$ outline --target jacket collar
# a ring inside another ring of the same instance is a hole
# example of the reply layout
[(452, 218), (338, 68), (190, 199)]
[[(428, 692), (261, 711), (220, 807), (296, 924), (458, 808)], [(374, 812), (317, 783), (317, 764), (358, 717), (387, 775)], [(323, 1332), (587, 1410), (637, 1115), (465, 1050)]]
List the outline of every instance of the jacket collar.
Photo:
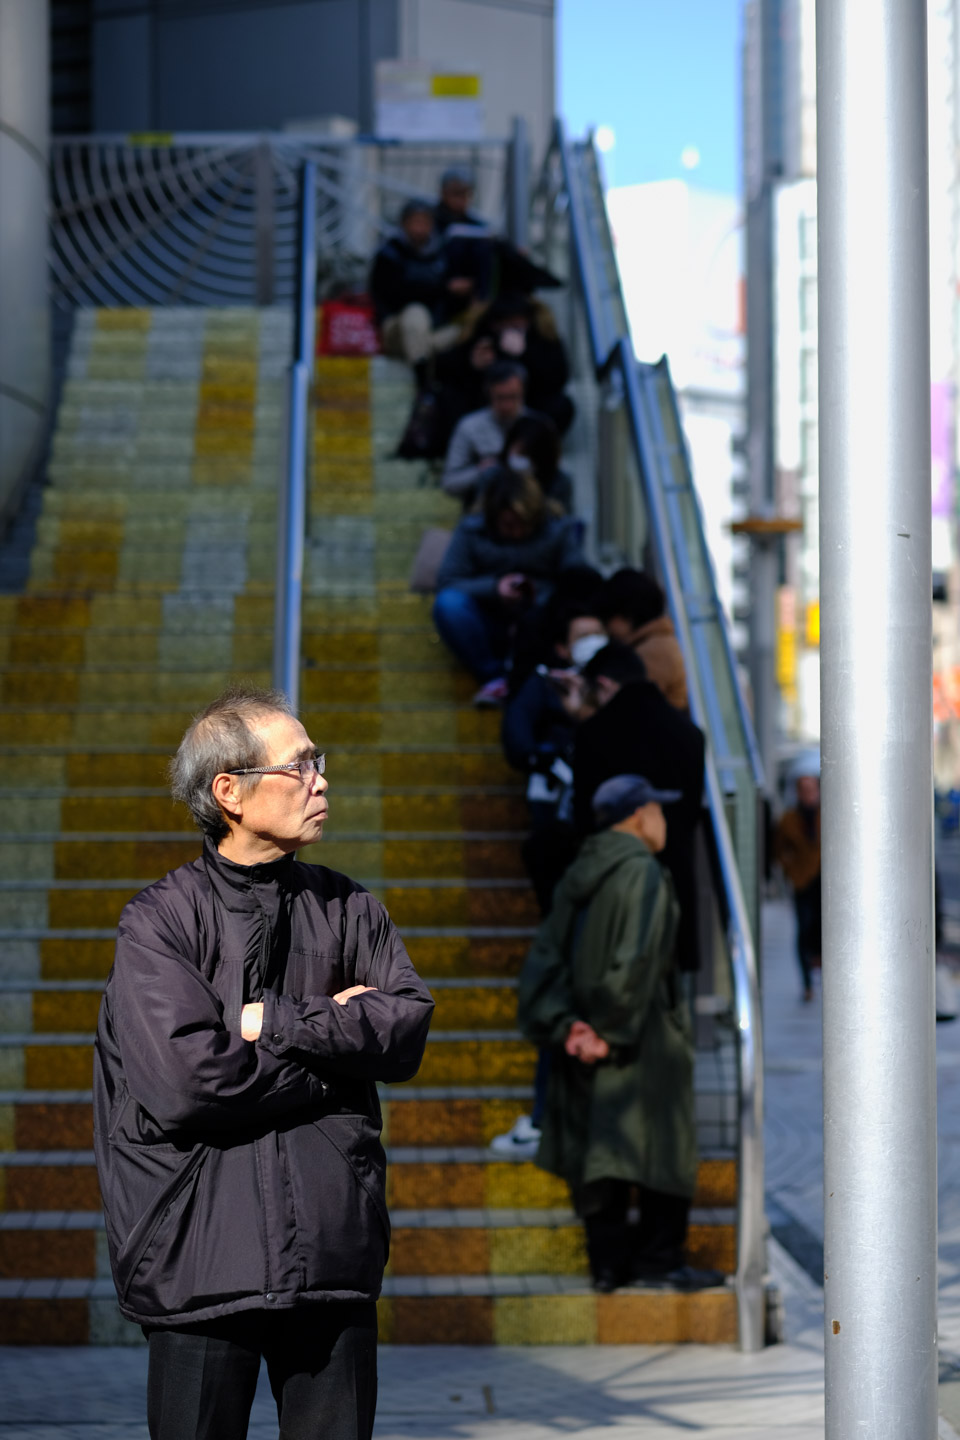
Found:
[(224, 857), (209, 838), (204, 838), (203, 860), (212, 885), (221, 902), (230, 910), (248, 910), (260, 907), (254, 892), (254, 886), (276, 887), (278, 891), (292, 891), (295, 887), (295, 855), (291, 853), (271, 862), (247, 866), (240, 865)]

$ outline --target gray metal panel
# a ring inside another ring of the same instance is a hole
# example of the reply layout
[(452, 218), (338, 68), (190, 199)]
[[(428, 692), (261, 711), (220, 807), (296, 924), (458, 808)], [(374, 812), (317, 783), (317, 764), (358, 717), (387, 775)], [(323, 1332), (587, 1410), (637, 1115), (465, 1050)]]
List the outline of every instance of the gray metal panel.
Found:
[(182, 13), (159, 16), (156, 25), (156, 124), (166, 129), (280, 128), (292, 118), (337, 114), (360, 120), (360, 9), (355, 0), (316, 0), (312, 3), (277, 3), (223, 13)]
[(94, 25), (92, 55), (93, 122), (97, 130), (148, 130), (154, 123), (152, 71), (152, 20), (148, 14), (99, 18)]

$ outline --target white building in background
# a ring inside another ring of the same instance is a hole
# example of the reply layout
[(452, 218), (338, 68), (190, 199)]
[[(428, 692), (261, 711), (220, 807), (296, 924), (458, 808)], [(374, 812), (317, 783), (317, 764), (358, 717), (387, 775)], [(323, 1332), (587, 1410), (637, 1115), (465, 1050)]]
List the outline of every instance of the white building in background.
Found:
[(675, 383), (722, 602), (733, 623), (734, 643), (739, 654), (747, 638), (740, 619), (746, 600), (745, 542), (730, 533), (730, 522), (745, 513), (743, 443), (745, 427), (745, 342), (743, 322), (743, 253), (740, 208), (735, 197), (699, 190), (680, 179), (609, 189), (607, 203), (634, 347), (640, 360), (654, 362), (666, 353)]
[[(815, 0), (748, 0), (745, 15), (745, 154), (747, 171), (760, 195), (762, 138), (767, 135), (766, 182), (770, 199), (769, 293), (770, 357), (770, 454), (775, 508), (804, 522), (800, 536), (787, 539), (778, 601), (778, 654), (793, 657), (790, 665), (779, 666), (781, 741), (809, 741), (819, 737), (819, 542)], [(928, 0), (930, 202), (932, 499), (935, 593), (945, 595), (948, 575), (955, 571), (956, 476), (958, 457), (957, 391), (960, 313), (957, 285), (960, 269), (960, 201), (957, 14), (960, 0)], [(960, 778), (960, 667), (960, 596), (954, 594), (952, 604), (935, 606), (935, 645), (940, 733), (938, 777), (941, 783)], [(762, 354), (755, 372), (760, 394), (765, 382)], [(756, 426), (763, 425), (764, 405), (755, 406)], [(765, 265), (764, 246), (758, 245), (759, 266)], [(753, 281), (747, 294), (759, 294)]]

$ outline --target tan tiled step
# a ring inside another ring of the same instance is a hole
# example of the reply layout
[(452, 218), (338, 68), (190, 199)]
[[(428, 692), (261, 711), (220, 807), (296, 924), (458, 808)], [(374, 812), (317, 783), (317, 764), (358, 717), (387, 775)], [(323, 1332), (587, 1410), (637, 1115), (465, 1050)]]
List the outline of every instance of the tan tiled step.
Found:
[[(531, 1084), (537, 1055), (533, 1047), (517, 1037), (515, 1031), (474, 1029), (459, 1031), (432, 1031), (419, 1075), (422, 1084), (473, 1086), (480, 1083)], [(92, 1034), (66, 1031), (61, 1033), (0, 1033), (0, 1080), (5, 1088), (48, 1089), (89, 1087), (92, 1075)]]
[[(361, 881), (383, 902), (397, 925), (405, 929), (414, 926), (457, 928), (463, 932), (485, 927), (527, 928), (537, 924), (537, 909), (526, 880), (426, 880), (419, 878), (408, 881)], [(0, 932), (26, 928), (39, 935), (42, 930), (81, 932), (88, 930), (112, 931), (128, 901), (150, 881), (119, 880), (98, 882), (29, 880), (0, 882)], [(0, 978), (4, 973), (0, 954)]]
[[(454, 1210), (555, 1210), (569, 1207), (569, 1191), (564, 1181), (537, 1168), (532, 1162), (502, 1158), (485, 1149), (470, 1147), (402, 1147), (388, 1146), (387, 1198), (391, 1211)], [(93, 1150), (0, 1151), (1, 1210), (7, 1211), (92, 1211), (100, 1208)], [(736, 1162), (728, 1156), (701, 1160), (694, 1206), (699, 1209), (732, 1209), (736, 1204)]]
[[(525, 877), (518, 838), (500, 839), (497, 832), (454, 839), (437, 838), (429, 832), (404, 835), (337, 834), (333, 828), (328, 840), (300, 851), (301, 859), (353, 875), (360, 874), (382, 882), (433, 874), (439, 878), (508, 879)], [(173, 834), (136, 837), (132, 834), (87, 832), (60, 833), (0, 836), (0, 866), (9, 878), (94, 880), (142, 875), (152, 879), (196, 858), (201, 848), (199, 836)]]
[[(395, 1211), (392, 1216), (392, 1239), (388, 1275), (396, 1278), (438, 1276), (557, 1275), (587, 1277), (588, 1269), (582, 1226), (570, 1210), (534, 1211), (492, 1209), (483, 1211)], [(0, 1280), (92, 1278), (109, 1275), (102, 1235), (103, 1219), (99, 1212), (11, 1212), (0, 1213)], [(693, 1210), (686, 1245), (689, 1264), (730, 1274), (736, 1269), (735, 1215), (729, 1210)]]
[[(488, 1210), (394, 1212), (389, 1274), (395, 1278), (444, 1275), (557, 1275), (586, 1277), (589, 1273), (582, 1225), (570, 1211)], [(736, 1268), (736, 1231), (734, 1211), (694, 1209), (691, 1213), (686, 1249), (688, 1264), (732, 1275)]]
[[(622, 1344), (735, 1343), (737, 1338), (736, 1299), (729, 1287), (687, 1294), (658, 1290), (631, 1289), (597, 1297), (580, 1278), (517, 1276), (480, 1277), (452, 1276), (387, 1282), (378, 1306), (380, 1339), (384, 1344)], [(141, 1331), (119, 1319), (112, 1282), (106, 1280), (4, 1282), (11, 1294), (0, 1291), (0, 1344), (142, 1344)]]
[[(339, 786), (331, 773), (330, 816), (326, 833), (332, 840), (338, 834), (353, 839), (367, 833), (394, 839), (407, 838), (414, 832), (449, 838), (461, 833), (471, 840), (487, 832), (500, 836), (513, 833), (521, 836), (526, 832), (529, 814), (523, 795), (516, 790), (437, 790), (431, 793), (399, 793), (387, 788)], [(184, 806), (175, 804), (167, 791), (151, 795), (124, 793), (106, 795), (90, 786), (88, 794), (19, 792), (6, 788), (2, 806), (3, 836), (18, 832), (50, 835), (57, 832), (84, 833), (128, 833), (143, 838), (175, 832), (197, 833), (194, 822)]]
[[(97, 706), (141, 704), (202, 704), (227, 685), (231, 678), (230, 652), (218, 657), (228, 668), (211, 670), (199, 653), (192, 666), (168, 652), (166, 665), (158, 664), (147, 671), (121, 667), (59, 670), (54, 667), (9, 667), (0, 674), (0, 701), (5, 705), (28, 705)], [(305, 671), (302, 683), (304, 705), (311, 706), (335, 698), (338, 705), (462, 704), (470, 699), (477, 685), (468, 674), (453, 672), (448, 666), (439, 664), (430, 669), (407, 667), (327, 670), (316, 668)], [(253, 668), (251, 655), (244, 653), (241, 659), (248, 682), (267, 688), (270, 680), (269, 656), (262, 671)]]
[[(455, 978), (516, 976), (530, 946), (526, 935), (440, 935), (408, 936), (404, 941), (418, 972)], [(39, 939), (20, 943), (6, 942), (3, 968), (9, 978), (38, 978), (53, 981), (94, 978), (105, 978), (113, 961), (114, 941), (111, 931), (110, 938), (90, 940)], [(171, 864), (156, 870), (157, 875), (180, 861), (173, 860)], [(150, 881), (144, 881), (134, 886), (134, 891)]]
[[(0, 982), (0, 1034), (22, 1032), (48, 1035), (93, 1031), (96, 1026), (102, 991), (102, 981), (87, 980), (66, 988), (50, 982)], [(503, 1031), (516, 1022), (516, 989), (510, 981), (453, 982), (440, 980), (432, 984), (435, 1001), (434, 1026), (437, 1031)], [(7, 938), (0, 931), (0, 945)]]
[[(506, 765), (498, 746), (455, 747), (451, 745), (433, 750), (343, 746), (327, 756), (331, 781), (341, 775), (350, 786), (387, 786), (401, 793), (406, 787), (453, 788), (516, 788), (518, 773)], [(135, 748), (119, 752), (108, 746), (98, 749), (63, 744), (46, 746), (0, 746), (0, 783), (9, 788), (26, 782), (70, 789), (99, 787), (146, 788), (167, 794), (167, 768), (171, 752), (169, 747)]]
[[(318, 744), (328, 749), (336, 745), (366, 745), (390, 750), (496, 744), (499, 737), (500, 713), (446, 705), (397, 705), (386, 707), (309, 706), (302, 710), (301, 719)], [(29, 736), (31, 745), (73, 745), (80, 749), (98, 745), (107, 749), (129, 744), (130, 748), (162, 747), (173, 753), (193, 717), (196, 705), (164, 709), (145, 705), (133, 707), (119, 704), (108, 709), (78, 704), (66, 710), (53, 706), (5, 706), (0, 709), (0, 744), (9, 746)]]

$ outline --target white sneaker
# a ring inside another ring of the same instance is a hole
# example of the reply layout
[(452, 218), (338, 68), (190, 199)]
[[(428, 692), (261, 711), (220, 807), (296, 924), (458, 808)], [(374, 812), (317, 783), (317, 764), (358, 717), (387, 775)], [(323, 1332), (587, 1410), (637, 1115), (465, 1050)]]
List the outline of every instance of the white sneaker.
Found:
[(520, 1115), (509, 1132), (494, 1137), (491, 1141), (489, 1148), (497, 1154), (516, 1156), (520, 1158), (531, 1158), (536, 1155), (541, 1140), (541, 1130), (534, 1126), (529, 1115)]
[(473, 703), (476, 708), (483, 709), (497, 708), (503, 704), (507, 697), (509, 689), (507, 679), (503, 676), (492, 679), (485, 684), (474, 694)]

